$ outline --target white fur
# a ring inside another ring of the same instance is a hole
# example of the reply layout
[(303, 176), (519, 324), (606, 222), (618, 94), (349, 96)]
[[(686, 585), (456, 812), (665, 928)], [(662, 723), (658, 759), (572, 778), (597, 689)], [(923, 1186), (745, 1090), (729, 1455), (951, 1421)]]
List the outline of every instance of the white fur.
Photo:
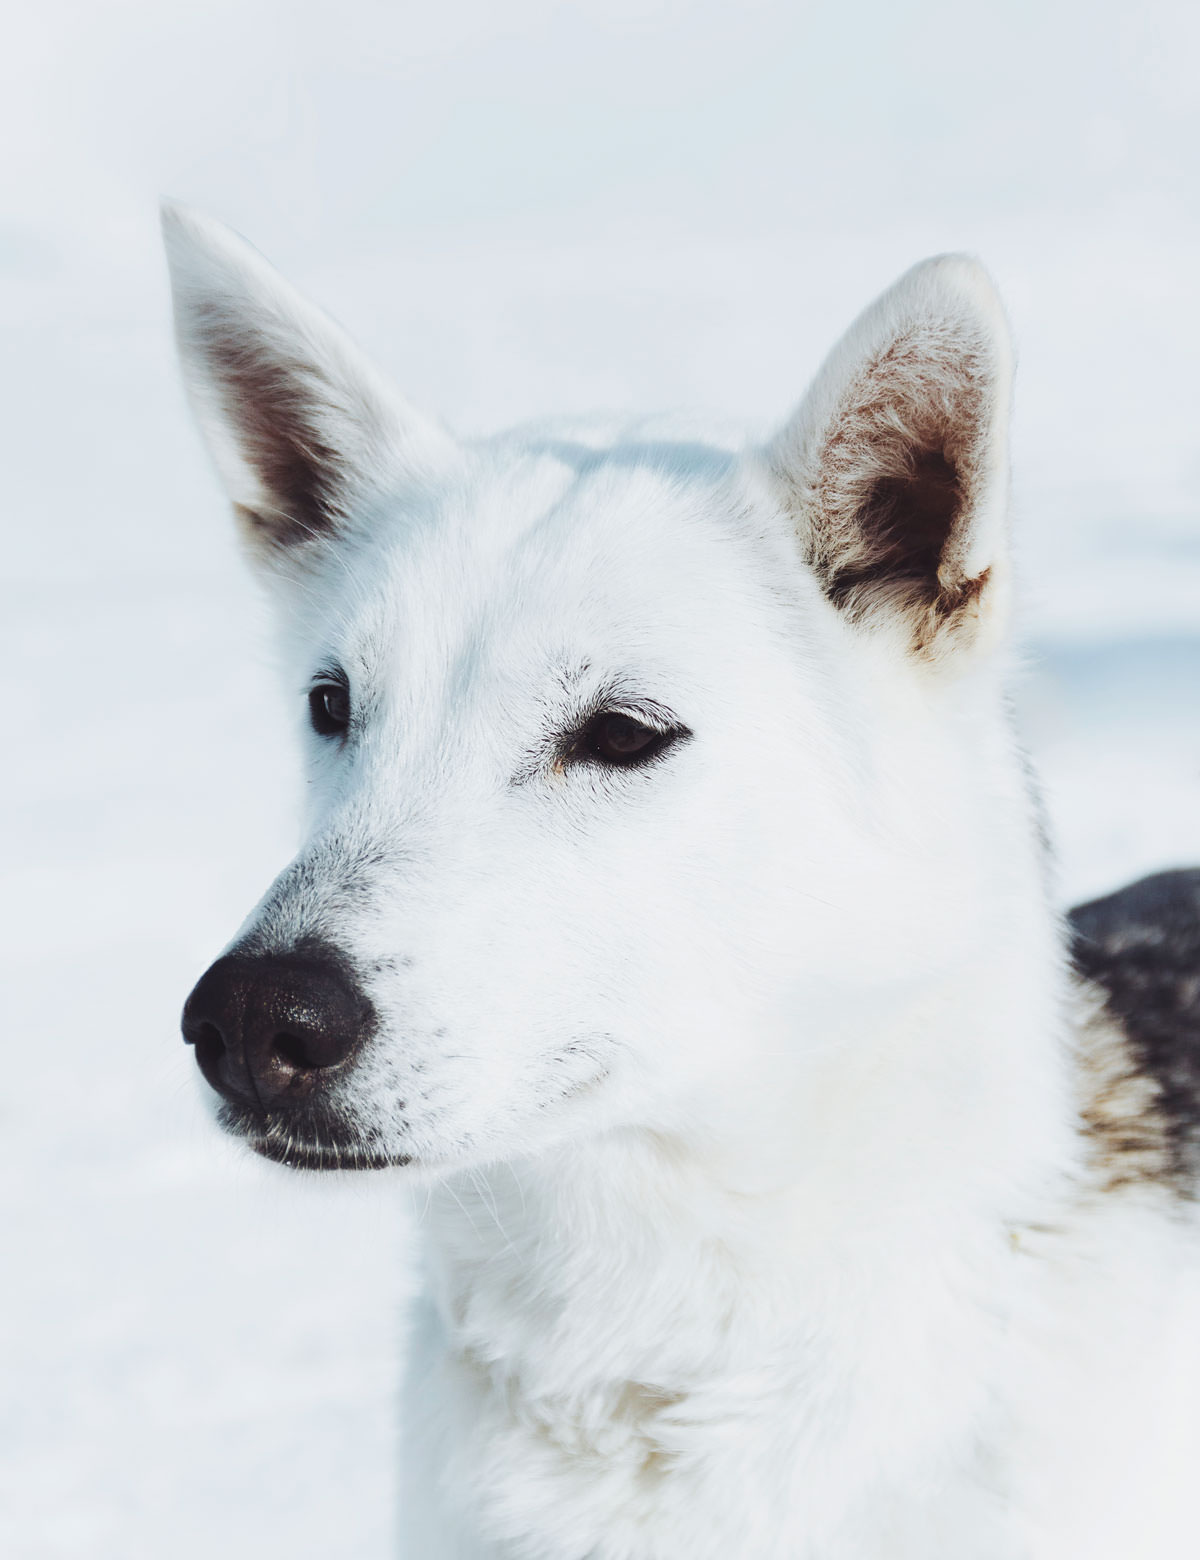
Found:
[[(1003, 699), (1008, 334), (987, 277), (964, 259), (918, 266), (839, 345), (798, 415), (767, 450), (712, 448), (649, 428), (527, 430), (465, 448), (384, 390), (330, 326), (215, 223), (176, 213), (169, 228), (182, 348), (201, 419), (237, 502), (271, 513), (273, 500), (237, 443), (242, 410), (214, 378), (205, 333), (234, 330), (248, 350), (308, 365), (295, 393), (313, 398), (348, 473), (331, 538), (267, 549), (297, 706), (313, 671), (335, 659), (348, 671), (362, 726), (344, 753), (311, 737), (312, 808), (305, 846), (250, 921), (279, 946), (319, 932), (353, 957), (382, 1021), (338, 1097), (344, 1116), (411, 1165), (427, 1236), (428, 1273), (405, 1416), (404, 1560), (1078, 1560), (1190, 1553), (1189, 1494), (1199, 1462), (1195, 1346), (1181, 1343), (1189, 1254), (1165, 1192), (1093, 1189), (1080, 1151), (1061, 942)], [(898, 440), (912, 417), (946, 417), (973, 476), (940, 573), (973, 587), (969, 632), (915, 644), (900, 602), (883, 593), (869, 612), (840, 611), (821, 590), (821, 550), (881, 456), (865, 406), (884, 383)], [(694, 735), (651, 769), (610, 773), (554, 763), (545, 736), (598, 691), (666, 706)], [(849, 474), (829, 475), (831, 431), (859, 426)], [(1188, 1386), (1162, 1415), (1159, 1398), (1186, 1366)]]

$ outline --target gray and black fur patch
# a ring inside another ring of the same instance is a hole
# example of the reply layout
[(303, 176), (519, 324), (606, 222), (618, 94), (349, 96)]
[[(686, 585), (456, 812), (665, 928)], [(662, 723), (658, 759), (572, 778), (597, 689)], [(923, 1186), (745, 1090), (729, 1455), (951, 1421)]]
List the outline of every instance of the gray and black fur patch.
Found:
[(1092, 1080), (1083, 1116), (1113, 1185), (1149, 1180), (1167, 1181), (1180, 1195), (1195, 1195), (1200, 1177), (1200, 868), (1159, 873), (1070, 911), (1071, 953), (1076, 970), (1098, 995), (1097, 1009), (1085, 1023), (1083, 1060)]

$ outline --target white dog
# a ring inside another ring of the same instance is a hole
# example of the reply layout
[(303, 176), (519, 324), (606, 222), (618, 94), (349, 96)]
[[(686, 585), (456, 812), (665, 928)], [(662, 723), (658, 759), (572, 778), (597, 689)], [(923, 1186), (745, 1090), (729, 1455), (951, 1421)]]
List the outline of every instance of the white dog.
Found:
[(1200, 923), (1198, 879), (1179, 873), (1080, 912), (1079, 947), (1109, 991), (1070, 973), (1027, 775), (1006, 716), (1008, 330), (988, 277), (970, 259), (940, 257), (910, 271), (851, 327), (796, 413), (765, 448), (727, 449), (644, 426), (527, 430), (466, 446), (397, 397), (329, 320), (293, 293), (251, 248), (211, 221), (171, 209), (167, 228), (184, 373), (252, 557), (278, 605), (298, 711), (307, 719), (311, 810), (305, 845), (189, 999), (183, 1024), (228, 1125), (266, 1156), (307, 1168), (382, 1167), (430, 1186), (428, 1287), (406, 1411), (405, 1560), (1155, 1560), (1193, 1554), (1200, 1415), (1190, 1213), (1196, 984), (1174, 978)]

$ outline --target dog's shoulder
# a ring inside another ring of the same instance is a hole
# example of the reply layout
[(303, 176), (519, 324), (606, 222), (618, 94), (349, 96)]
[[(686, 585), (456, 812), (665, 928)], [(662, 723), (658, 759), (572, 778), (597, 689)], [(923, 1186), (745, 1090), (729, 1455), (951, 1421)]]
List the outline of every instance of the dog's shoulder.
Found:
[(1185, 869), (1152, 875), (1105, 897), (1078, 906), (1068, 914), (1072, 960), (1085, 992), (1085, 1015), (1081, 1031), (1081, 1055), (1085, 1073), (1084, 1121), (1109, 1186), (1155, 1180), (1183, 1196), (1193, 1196), (1200, 1181), (1200, 869)]

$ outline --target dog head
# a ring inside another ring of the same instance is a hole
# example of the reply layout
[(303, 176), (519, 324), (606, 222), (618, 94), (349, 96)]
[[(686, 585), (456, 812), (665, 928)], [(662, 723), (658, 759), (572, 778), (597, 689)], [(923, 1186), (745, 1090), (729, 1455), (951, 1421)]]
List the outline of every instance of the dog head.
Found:
[(986, 935), (977, 886), (1005, 842), (979, 843), (995, 813), (996, 769), (1000, 703), (995, 654), (1005, 615), (1006, 428), (1010, 375), (1008, 332), (988, 279), (972, 261), (950, 257), (919, 265), (862, 316), (831, 356), (799, 410), (768, 446), (730, 449), (634, 430), (527, 431), (465, 445), (399, 398), (331, 321), (296, 295), (250, 247), (216, 224), (175, 209), (166, 218), (179, 344), (188, 388), (253, 561), (276, 605), (297, 717), (305, 724), (310, 803), (304, 845), (188, 1000), (183, 1028), (232, 1128), (268, 1156), (312, 1167), (415, 1163), (435, 1169), (531, 1153), (582, 1132), (706, 1132), (735, 1101), (781, 1092), (871, 1014), (955, 964)]

